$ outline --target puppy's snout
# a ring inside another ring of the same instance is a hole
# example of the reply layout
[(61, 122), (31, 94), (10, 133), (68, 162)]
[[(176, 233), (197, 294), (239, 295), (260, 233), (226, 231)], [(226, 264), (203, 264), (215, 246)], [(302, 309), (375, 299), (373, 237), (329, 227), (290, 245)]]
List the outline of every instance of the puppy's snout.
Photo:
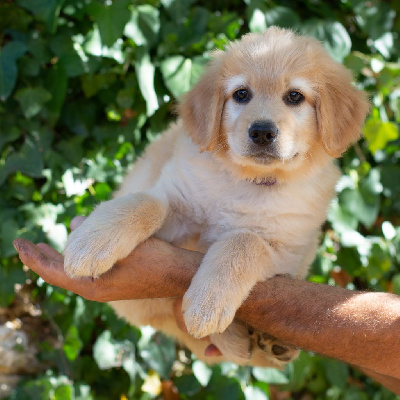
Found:
[(269, 120), (265, 121), (258, 121), (253, 123), (250, 127), (248, 133), (250, 138), (255, 144), (262, 145), (268, 145), (274, 142), (279, 135), (279, 131), (275, 123)]

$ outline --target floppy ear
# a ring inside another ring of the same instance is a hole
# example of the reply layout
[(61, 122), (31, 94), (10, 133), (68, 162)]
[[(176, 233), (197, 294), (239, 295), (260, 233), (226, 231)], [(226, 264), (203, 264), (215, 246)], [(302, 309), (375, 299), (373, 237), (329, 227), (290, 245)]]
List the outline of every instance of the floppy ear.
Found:
[(334, 63), (335, 65), (326, 66), (322, 72), (324, 74), (323, 83), (320, 88), (316, 100), (317, 121), (321, 140), (325, 150), (330, 155), (336, 158), (341, 156), (351, 144), (355, 143), (360, 138), (362, 125), (369, 110), (370, 106), (365, 92), (357, 89), (352, 84), (352, 77), (350, 72), (340, 64)]
[(224, 96), (222, 88), (222, 83), (223, 77), (221, 76), (222, 68), (222, 60), (217, 57), (208, 65), (205, 73), (200, 80), (191, 91), (184, 95), (183, 100), (178, 107), (178, 113), (182, 118), (187, 129), (193, 141), (199, 145), (201, 152), (213, 149), (217, 143), (220, 131), (221, 121), (224, 103)]

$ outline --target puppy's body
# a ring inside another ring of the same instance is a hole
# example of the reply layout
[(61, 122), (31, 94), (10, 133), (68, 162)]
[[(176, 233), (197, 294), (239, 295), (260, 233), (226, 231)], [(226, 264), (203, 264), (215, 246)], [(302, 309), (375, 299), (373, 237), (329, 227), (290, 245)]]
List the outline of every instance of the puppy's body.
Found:
[(114, 302), (113, 307), (131, 323), (139, 325), (149, 324), (180, 339), (200, 358), (204, 358), (205, 342), (192, 338), (210, 335), (212, 342), (218, 346), (226, 359), (242, 364), (279, 366), (290, 358), (275, 357), (272, 350), (266, 355), (256, 346), (251, 347), (247, 327), (233, 320), (236, 311), (256, 283), (276, 274), (289, 274), (304, 278), (315, 255), (318, 235), (339, 174), (332, 160), (358, 138), (360, 127), (368, 108), (364, 94), (351, 86), (351, 76), (342, 66), (333, 62), (316, 41), (274, 28), (263, 35), (249, 35), (215, 58), (203, 78), (183, 101), (179, 109), (182, 119), (148, 148), (144, 156), (135, 166), (112, 201), (101, 204), (80, 228), (71, 235), (65, 253), (66, 271), (75, 276), (97, 276), (106, 271), (118, 260), (128, 255), (137, 244), (152, 235), (184, 247), (189, 244), (206, 254), (184, 298), (183, 313), (190, 336), (177, 329), (170, 299)]

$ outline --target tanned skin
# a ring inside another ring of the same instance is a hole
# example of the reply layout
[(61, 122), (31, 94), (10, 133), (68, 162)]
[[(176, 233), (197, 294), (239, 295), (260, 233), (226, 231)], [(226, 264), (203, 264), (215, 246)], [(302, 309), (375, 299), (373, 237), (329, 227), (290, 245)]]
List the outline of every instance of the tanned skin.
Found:
[[(262, 283), (258, 283), (237, 312), (236, 317), (254, 327), (300, 348), (344, 361), (357, 367), (395, 393), (400, 395), (400, 297), (392, 294), (359, 292), (295, 279), (287, 276), (276, 276)], [(101, 302), (130, 299), (183, 297), (202, 259), (203, 254), (178, 248), (155, 238), (151, 238), (137, 247), (128, 257), (118, 262), (112, 269), (95, 280), (89, 278), (71, 279), (64, 272), (62, 255), (46, 244), (35, 244), (23, 239), (17, 239), (14, 243), (22, 262), (39, 275), (48, 283), (71, 291), (89, 300)], [(178, 323), (184, 330), (184, 325), (180, 310), (180, 302), (178, 299), (175, 307)], [(209, 355), (218, 354), (218, 349), (211, 344), (205, 353)]]

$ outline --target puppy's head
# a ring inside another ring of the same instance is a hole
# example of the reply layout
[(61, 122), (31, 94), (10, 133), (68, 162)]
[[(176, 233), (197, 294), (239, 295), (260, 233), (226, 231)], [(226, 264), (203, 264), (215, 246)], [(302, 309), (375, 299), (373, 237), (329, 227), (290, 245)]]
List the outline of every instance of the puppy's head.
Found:
[(200, 147), (201, 151), (211, 151), (218, 155), (231, 170), (243, 177), (257, 179), (286, 179), (317, 164), (324, 163), (332, 157), (338, 157), (359, 138), (362, 124), (369, 108), (365, 93), (356, 89), (352, 84), (352, 77), (349, 71), (331, 59), (321, 44), (312, 38), (299, 36), (290, 31), (271, 27), (263, 35), (250, 34), (243, 37), (241, 41), (231, 44), (226, 51), (217, 53), (200, 81), (183, 99), (179, 111), (192, 138)]

